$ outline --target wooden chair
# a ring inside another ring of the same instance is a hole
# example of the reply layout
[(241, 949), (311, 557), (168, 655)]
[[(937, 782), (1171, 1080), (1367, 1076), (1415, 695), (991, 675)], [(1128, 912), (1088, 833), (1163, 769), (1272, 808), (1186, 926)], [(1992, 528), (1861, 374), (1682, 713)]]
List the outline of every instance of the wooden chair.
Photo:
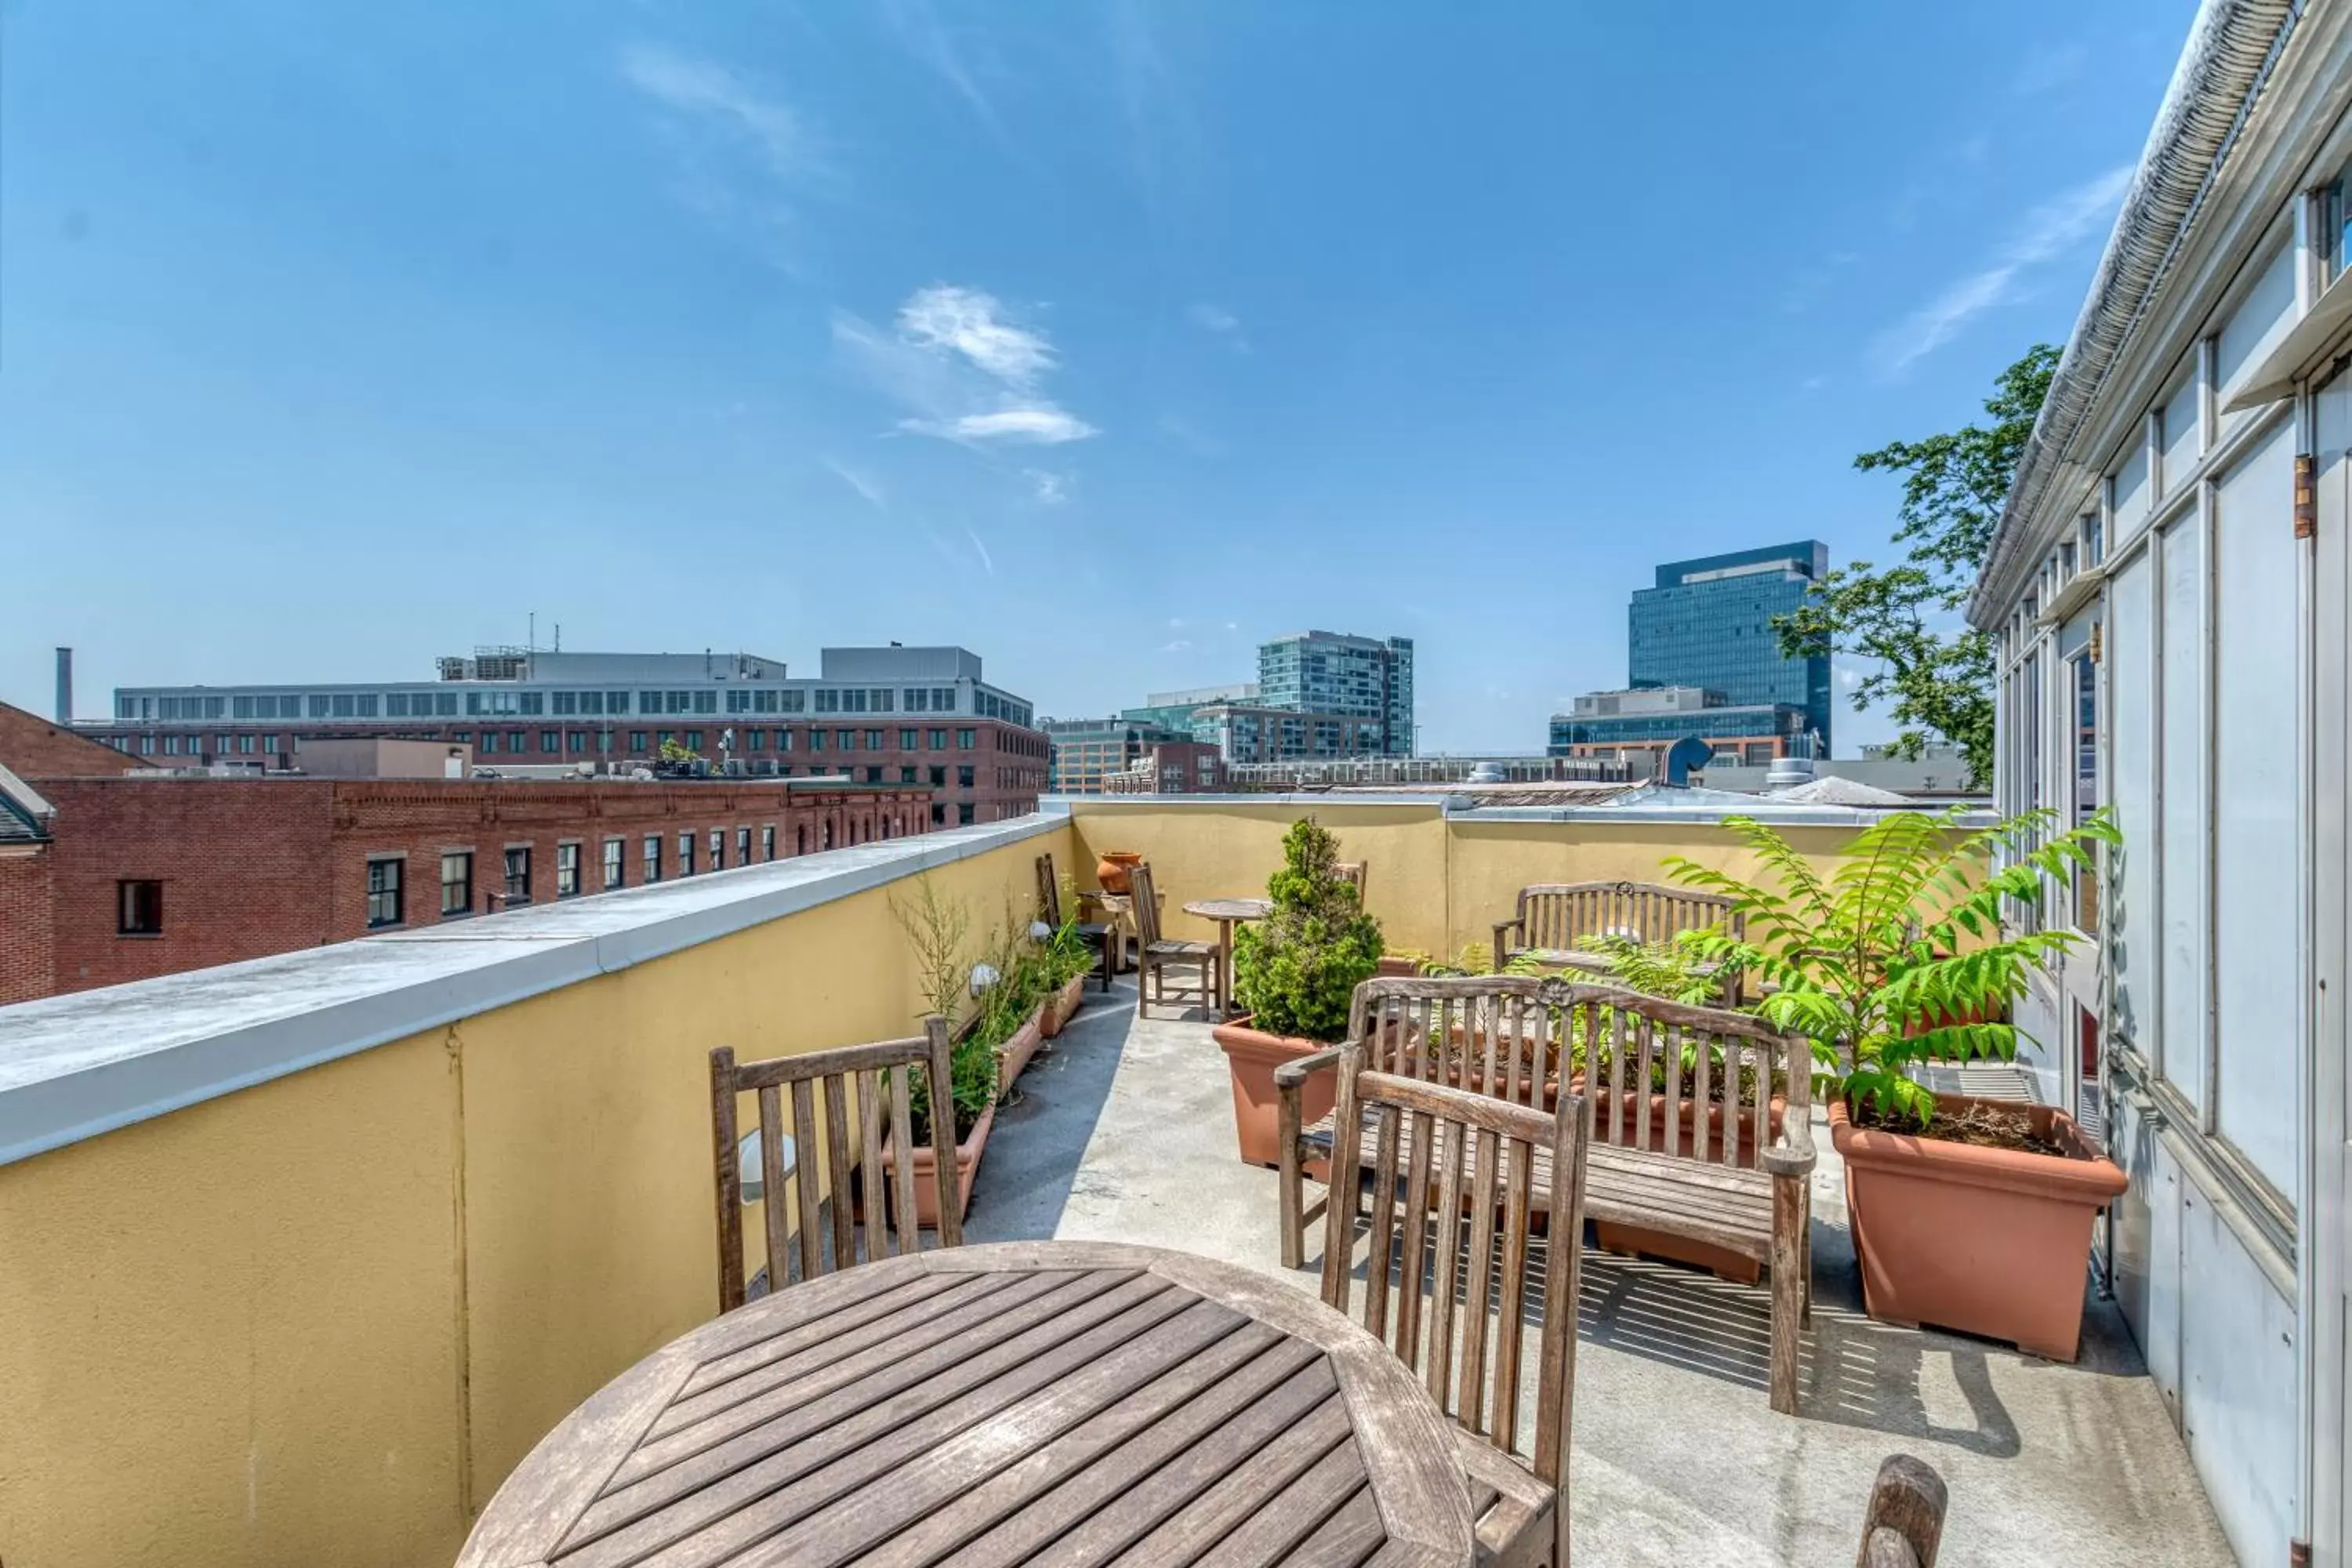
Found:
[[(1160, 931), (1159, 902), (1149, 863), (1136, 866), (1129, 872), (1132, 910), (1138, 931), (1138, 1013), (1140, 1017), (1148, 1005), (1198, 1001), (1213, 1015), (1222, 1005), (1224, 984), (1216, 943), (1165, 939)], [(1197, 986), (1170, 990), (1166, 974), (1170, 966), (1196, 966), (1201, 979)]]
[[(1771, 1277), (1770, 1405), (1776, 1412), (1796, 1412), (1801, 1330), (1810, 1318), (1810, 1176), (1816, 1160), (1810, 1119), (1811, 1044), (1754, 1017), (1559, 978), (1496, 975), (1447, 978), (1373, 978), (1356, 988), (1347, 1041), (1364, 1049), (1371, 1070), (1456, 1087), (1538, 1110), (1565, 1088), (1582, 1092), (1592, 1112), (1583, 1213), (1594, 1220), (1694, 1241), (1769, 1268)], [(1281, 1248), (1286, 1268), (1303, 1264), (1307, 1228), (1329, 1202), (1305, 1203), (1305, 1166), (1331, 1157), (1340, 1117), (1302, 1126), (1306, 1079), (1337, 1063), (1338, 1047), (1277, 1067)]]
[[(1048, 925), (1059, 931), (1064, 922), (1059, 883), (1051, 852), (1037, 856), (1035, 865), (1039, 893), (1040, 918)], [(1101, 955), (1097, 977), (1100, 989), (1108, 993), (1112, 982), (1109, 925), (1104, 922), (1080, 921), (1076, 926), (1082, 939)]]
[[(1338, 1118), (1364, 1129), (1363, 1142), (1345, 1141), (1336, 1152), (1326, 1231), (1321, 1294), (1330, 1307), (1349, 1313), (1357, 1226), (1367, 1180), (1371, 1190), (1361, 1323), (1422, 1375), (1429, 1393), (1454, 1423), (1482, 1564), (1568, 1564), (1570, 1531), (1568, 1489), (1588, 1114), (1577, 1095), (1561, 1093), (1550, 1110), (1371, 1068), (1364, 1045), (1343, 1047), (1338, 1065)], [(1530, 1315), (1535, 1319), (1537, 1384), (1531, 1446), (1520, 1443), (1520, 1395)], [(1540, 1302), (1526, 1300), (1534, 1215), (1549, 1208)]]
[(1935, 1568), (1948, 1503), (1947, 1487), (1934, 1468), (1909, 1455), (1890, 1455), (1881, 1465), (1867, 1509), (1856, 1568)]
[(1492, 963), (1497, 973), (1520, 955), (1528, 956), (1545, 966), (1606, 973), (1606, 961), (1579, 947), (1583, 939), (1602, 934), (1623, 934), (1646, 943), (1664, 943), (1682, 931), (1725, 926), (1735, 938), (1743, 935), (1744, 926), (1728, 899), (1671, 886), (1627, 881), (1528, 885), (1518, 891), (1516, 916), (1493, 927)]
[[(827, 1240), (834, 1271), (888, 1256), (885, 1213), (895, 1218), (900, 1255), (918, 1251), (913, 1162), (900, 1154), (887, 1172), (882, 1158), (887, 1100), (889, 1149), (914, 1150), (908, 1073), (921, 1067), (936, 1096), (951, 1081), (949, 1032), (942, 1019), (930, 1017), (923, 1036), (740, 1064), (730, 1047), (710, 1051), (720, 1311), (731, 1310), (754, 1294), (746, 1277), (738, 1096), (755, 1092), (768, 1291), (824, 1272)], [(940, 1247), (961, 1245), (953, 1117), (931, 1117)], [(797, 1250), (786, 1199), (787, 1183), (796, 1191)], [(787, 1172), (782, 1140), (791, 1137), (793, 1166)], [(782, 1109), (787, 1088), (792, 1109), (789, 1134)]]

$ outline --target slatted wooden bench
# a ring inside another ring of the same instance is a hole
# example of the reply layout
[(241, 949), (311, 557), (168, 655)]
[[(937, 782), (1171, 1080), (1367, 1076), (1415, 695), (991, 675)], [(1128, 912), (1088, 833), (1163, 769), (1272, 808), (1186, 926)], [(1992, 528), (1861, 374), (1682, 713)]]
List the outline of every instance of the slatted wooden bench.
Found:
[(1498, 973), (1516, 958), (1528, 957), (1548, 967), (1578, 969), (1605, 973), (1605, 960), (1580, 947), (1582, 941), (1596, 936), (1620, 934), (1651, 945), (1666, 942), (1681, 932), (1722, 926), (1738, 938), (1745, 928), (1727, 899), (1676, 887), (1622, 880), (1531, 885), (1519, 889), (1515, 917), (1494, 925), (1491, 962)]
[[(1452, 978), (1378, 978), (1359, 985), (1350, 1009), (1349, 1043), (1361, 1043), (1372, 1070), (1453, 1085), (1543, 1110), (1559, 1089), (1563, 1041), (1577, 1042), (1569, 1064), (1591, 1107), (1584, 1208), (1588, 1219), (1693, 1240), (1754, 1261), (1772, 1275), (1771, 1407), (1787, 1414), (1796, 1410), (1800, 1330), (1810, 1315), (1810, 1176), (1816, 1160), (1810, 1120), (1810, 1045), (1752, 1016), (1550, 977), (1495, 975)], [(1307, 1228), (1323, 1212), (1328, 1198), (1305, 1201), (1306, 1166), (1328, 1161), (1333, 1145), (1332, 1119), (1301, 1125), (1304, 1081), (1339, 1060), (1336, 1047), (1277, 1068), (1281, 1152), (1280, 1218), (1284, 1265), (1302, 1266)], [(1540, 1154), (1534, 1168), (1538, 1209), (1548, 1212), (1549, 1170)], [(1371, 1161), (1366, 1132), (1359, 1130), (1360, 1164)]]

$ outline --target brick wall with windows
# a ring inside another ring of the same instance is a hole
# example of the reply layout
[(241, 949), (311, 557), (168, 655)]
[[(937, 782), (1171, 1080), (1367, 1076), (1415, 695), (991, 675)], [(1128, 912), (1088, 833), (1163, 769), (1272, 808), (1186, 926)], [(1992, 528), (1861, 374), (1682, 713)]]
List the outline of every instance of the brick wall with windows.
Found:
[[(620, 887), (645, 881), (644, 839), (662, 843), (661, 879), (677, 879), (680, 837), (695, 844), (694, 874), (709, 874), (713, 843), (724, 847), (726, 869), (772, 852), (778, 858), (930, 830), (931, 795), (921, 788), (841, 789), (771, 781), (593, 784), (336, 780), (282, 777), (39, 780), (37, 787), (56, 809), (54, 838), (38, 858), (47, 874), (12, 873), (0, 885), (0, 929), (9, 933), (0, 1000), (25, 1000), (494, 912), (515, 895), (534, 904), (606, 891), (607, 840), (620, 840)], [(455, 909), (444, 915), (445, 862), (458, 869)]]

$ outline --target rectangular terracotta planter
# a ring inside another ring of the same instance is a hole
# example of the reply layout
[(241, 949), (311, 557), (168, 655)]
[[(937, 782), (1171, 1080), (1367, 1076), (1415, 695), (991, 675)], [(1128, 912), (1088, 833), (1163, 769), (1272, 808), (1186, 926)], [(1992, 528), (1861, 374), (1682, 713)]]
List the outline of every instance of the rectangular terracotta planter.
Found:
[(1082, 1005), (1085, 973), (1073, 977), (1044, 1000), (1040, 1007), (1039, 1027), (1042, 1037), (1049, 1040), (1056, 1037)]
[(1042, 1040), (1041, 1016), (1045, 1004), (1041, 1005), (1014, 1034), (997, 1047), (999, 1069), (998, 1092), (1000, 1098), (1009, 1089), (1037, 1049)]
[[(968, 1210), (973, 1180), (992, 1124), (995, 1106), (992, 1103), (955, 1149), (958, 1215), (960, 1221)], [(914, 1184), (916, 1219), (919, 1226), (936, 1228), (939, 1221), (935, 1152), (928, 1143), (912, 1150), (911, 1173)], [(882, 1170), (893, 1204), (896, 1200), (898, 1150), (894, 1142), (883, 1150)]]
[[(2024, 1352), (2072, 1363), (2077, 1352), (2093, 1217), (2129, 1184), (2121, 1168), (2099, 1153), (2065, 1113), (2052, 1107), (2003, 1107), (2029, 1110), (2036, 1131), (2071, 1151), (2066, 1157), (1979, 1147), (1855, 1126), (1842, 1100), (1828, 1108), (1832, 1142), (1844, 1163), (1850, 1222), (1871, 1316), (1906, 1326), (1930, 1324), (2012, 1342)], [(1937, 1096), (1939, 1111), (1956, 1113), (1979, 1102), (1969, 1097)]]
[[(1243, 1162), (1271, 1168), (1278, 1166), (1280, 1158), (1278, 1096), (1274, 1084), (1275, 1069), (1286, 1063), (1328, 1047), (1318, 1042), (1272, 1035), (1249, 1027), (1246, 1017), (1213, 1026), (1213, 1037), (1228, 1058), (1238, 1147)], [(1331, 1113), (1336, 1095), (1337, 1067), (1312, 1073), (1301, 1087), (1301, 1126), (1309, 1126)]]
[[(1605, 1251), (1656, 1258), (1705, 1268), (1726, 1279), (1751, 1286), (1761, 1278), (1761, 1263), (1755, 1258), (1683, 1236), (1596, 1220), (1594, 1224), (1597, 1244)], [(1615, 1137), (1611, 1136), (1612, 1109), (1603, 1098), (1595, 1100), (1595, 1139), (1626, 1148), (1638, 1147), (1640, 1104), (1637, 1090), (1622, 1091), (1622, 1124)], [(1701, 1124), (1693, 1099), (1683, 1098), (1675, 1103), (1675, 1133), (1676, 1149), (1686, 1156), (1697, 1156)], [(1722, 1164), (1724, 1105), (1710, 1100), (1704, 1121), (1706, 1146), (1703, 1157)], [(1664, 1095), (1654, 1091), (1647, 1096), (1650, 1122), (1649, 1149), (1664, 1151), (1668, 1131), (1667, 1102)], [(1737, 1168), (1753, 1169), (1757, 1163), (1751, 1107), (1743, 1121)], [(1779, 1139), (1785, 1126), (1786, 1097), (1775, 1095), (1769, 1104), (1767, 1142)]]

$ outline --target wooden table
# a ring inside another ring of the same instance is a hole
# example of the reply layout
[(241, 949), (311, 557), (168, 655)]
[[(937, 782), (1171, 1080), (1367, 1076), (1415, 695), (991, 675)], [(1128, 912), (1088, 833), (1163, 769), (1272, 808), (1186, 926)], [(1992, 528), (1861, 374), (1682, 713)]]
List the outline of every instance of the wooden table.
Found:
[(1185, 912), (1218, 924), (1219, 965), (1224, 994), (1219, 1016), (1229, 1016), (1232, 1011), (1233, 964), (1233, 930), (1240, 922), (1268, 918), (1274, 907), (1269, 899), (1251, 897), (1200, 900), (1182, 905)]
[(596, 1394), (540, 1443), (488, 1503), (459, 1559), (459, 1568), (613, 1568), (646, 1562), (747, 1564), (1175, 1563), (1289, 1563), (1469, 1564), (1474, 1558), (1469, 1500), (1453, 1428), (1401, 1361), (1365, 1331), (1288, 1283), (1192, 1255), (1114, 1244), (1044, 1242), (950, 1248), (896, 1258), (793, 1286), (709, 1322), (651, 1355)]

